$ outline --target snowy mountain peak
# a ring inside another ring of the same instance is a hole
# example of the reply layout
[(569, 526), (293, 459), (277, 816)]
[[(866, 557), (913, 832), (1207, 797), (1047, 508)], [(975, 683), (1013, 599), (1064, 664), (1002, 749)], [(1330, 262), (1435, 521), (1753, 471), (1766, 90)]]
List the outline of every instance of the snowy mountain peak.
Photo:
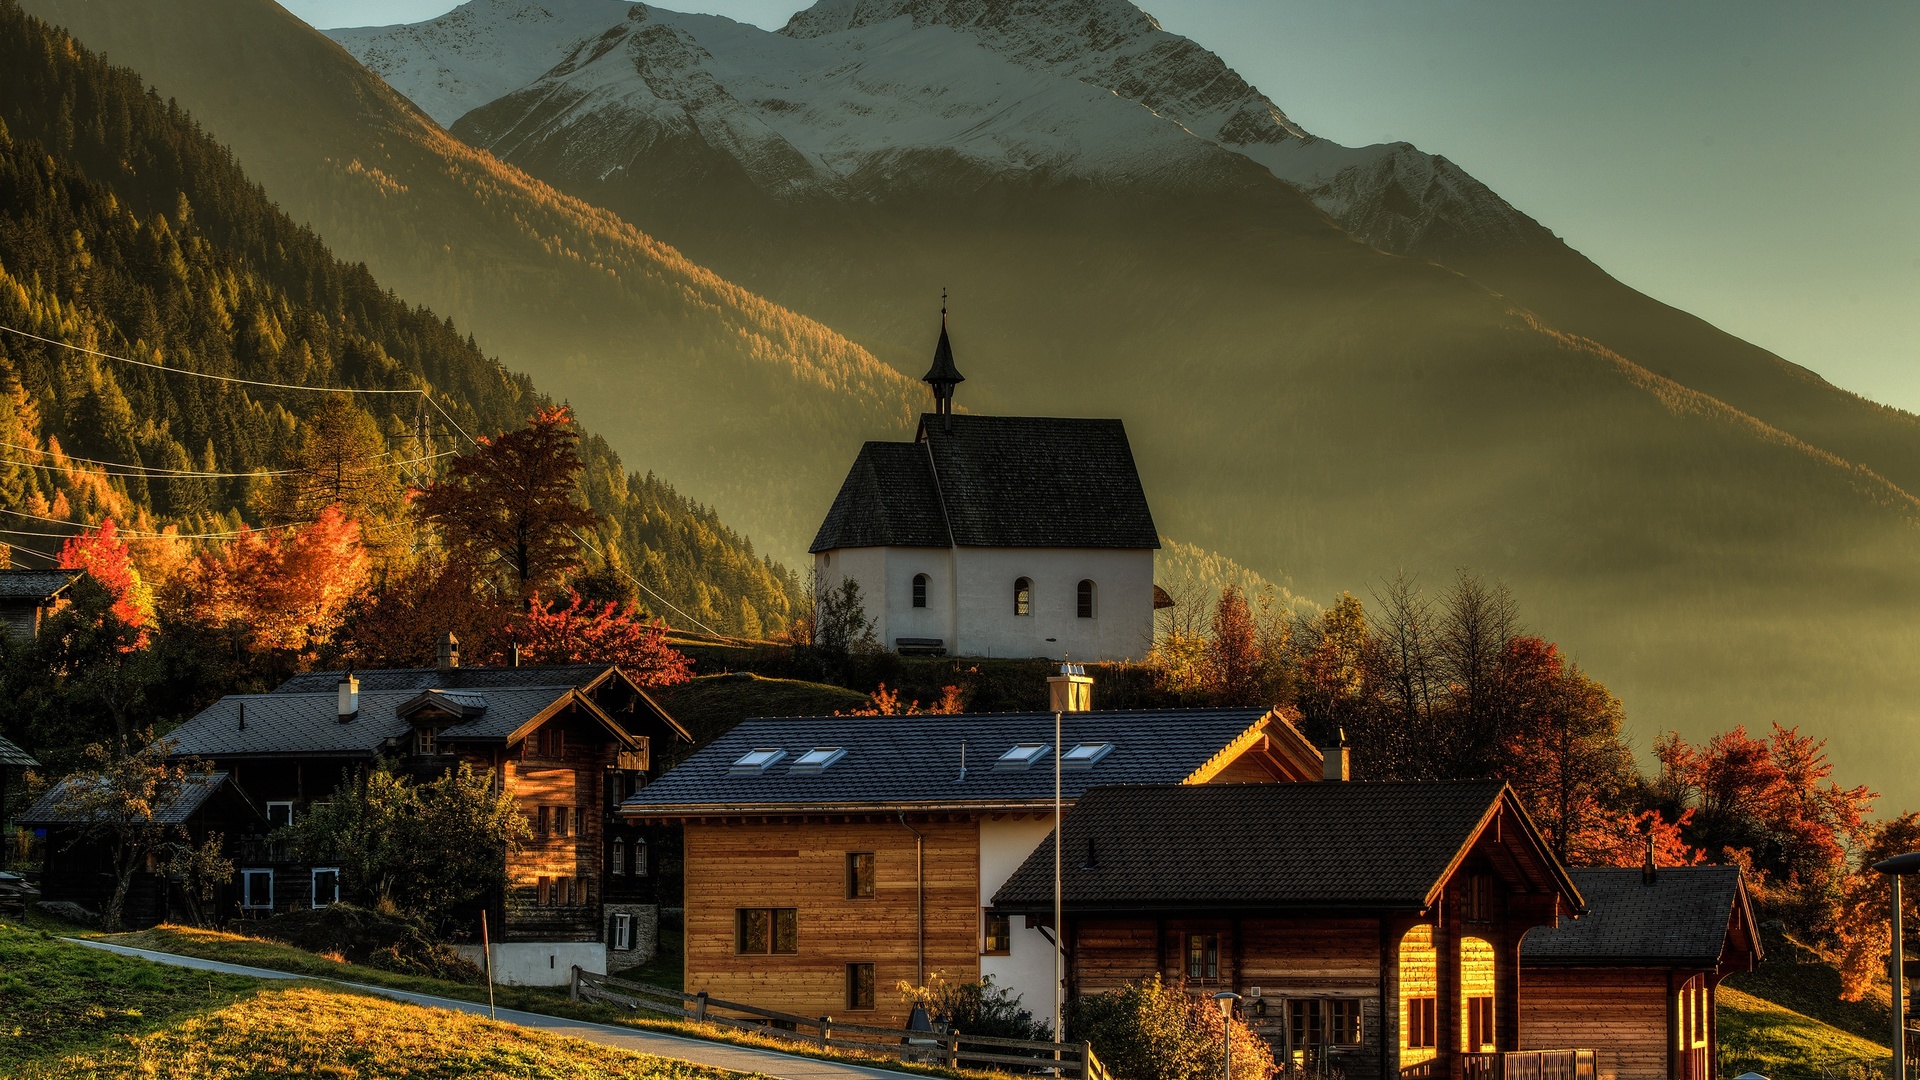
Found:
[(795, 14), (780, 32), (792, 37), (816, 37), (908, 17), (915, 26), (943, 26), (955, 29), (1037, 33), (1056, 36), (1060, 31), (1077, 31), (1088, 38), (1109, 39), (1160, 30), (1158, 22), (1128, 0), (894, 0), (821, 0), (816, 5)]

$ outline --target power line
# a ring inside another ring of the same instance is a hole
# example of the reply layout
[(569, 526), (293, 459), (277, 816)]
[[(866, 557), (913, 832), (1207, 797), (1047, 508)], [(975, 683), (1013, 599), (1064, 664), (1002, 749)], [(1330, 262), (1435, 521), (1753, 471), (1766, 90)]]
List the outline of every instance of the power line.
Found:
[[(246, 532), (258, 532), (264, 530), (243, 530), (189, 534), (179, 534), (122, 529), (116, 527), (116, 538), (145, 540), (206, 539), (231, 538)], [(73, 527), (84, 531), (98, 528), (87, 524), (0, 508), (0, 513), (36, 521)], [(33, 536), (63, 539), (71, 538), (75, 534), (65, 533), (28, 532), (15, 530), (0, 530), (9, 535)], [(312, 523), (308, 522), (289, 523), (294, 526)]]
[(604, 564), (614, 569), (647, 594), (691, 623), (699, 627), (718, 639), (726, 637), (706, 624), (688, 614), (655, 592), (624, 568), (617, 565), (576, 530), (569, 527), (569, 531), (582, 544), (599, 556)]
[(267, 388), (313, 392), (367, 394), (426, 394), (425, 390), (419, 388), (397, 389), (322, 387), (254, 380), (202, 372), (124, 357), (55, 340), (0, 324), (0, 330), (46, 344), (97, 357), (171, 373), (187, 375), (221, 382)]
[[(303, 475), (306, 470), (260, 470), (252, 472), (218, 472), (164, 468), (78, 457), (0, 441), (0, 446), (55, 457), (62, 457), (68, 461), (101, 468), (106, 475), (148, 479), (176, 479), (195, 478), (222, 479)], [(58, 471), (73, 471), (71, 466), (51, 465), (0, 458), (0, 463)], [(401, 468), (453, 455), (453, 450), (424, 457), (393, 462), (389, 467)], [(392, 456), (390, 451), (377, 456), (376, 460)], [(130, 470), (114, 473), (113, 469)]]

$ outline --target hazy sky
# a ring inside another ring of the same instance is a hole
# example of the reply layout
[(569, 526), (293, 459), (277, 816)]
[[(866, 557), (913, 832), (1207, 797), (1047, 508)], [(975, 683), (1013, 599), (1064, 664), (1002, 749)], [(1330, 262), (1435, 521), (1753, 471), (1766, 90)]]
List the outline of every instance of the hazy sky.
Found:
[[(1920, 412), (1920, 74), (1920, 4), (1905, 1), (1824, 4), (1759, 0), (1263, 0), (1147, 0), (1162, 25), (1213, 50), (1311, 132), (1351, 145), (1403, 139), (1453, 160), (1623, 281), (1879, 401)], [(454, 6), (452, 0), (281, 0), (317, 27), (388, 24), (432, 17)], [(712, 12), (775, 29), (800, 5), (794, 0), (678, 0), (661, 7)]]

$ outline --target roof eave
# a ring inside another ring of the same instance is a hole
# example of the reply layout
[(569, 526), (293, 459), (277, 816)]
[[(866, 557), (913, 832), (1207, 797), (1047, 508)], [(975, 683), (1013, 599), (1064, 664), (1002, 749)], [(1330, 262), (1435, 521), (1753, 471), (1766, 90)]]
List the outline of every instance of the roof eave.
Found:
[(1025, 800), (907, 800), (763, 803), (701, 804), (679, 804), (635, 807), (631, 804), (623, 804), (616, 812), (628, 818), (659, 818), (817, 814), (919, 812), (983, 812), (1026, 811), (1052, 808), (1054, 801), (1050, 796)]

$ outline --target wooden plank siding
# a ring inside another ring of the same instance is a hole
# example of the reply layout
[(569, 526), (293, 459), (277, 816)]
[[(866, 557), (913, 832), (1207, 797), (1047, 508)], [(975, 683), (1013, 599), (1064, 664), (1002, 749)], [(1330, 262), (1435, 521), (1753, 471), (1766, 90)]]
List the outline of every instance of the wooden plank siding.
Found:
[[(920, 980), (916, 839), (898, 820), (689, 823), (685, 826), (685, 983), (687, 990), (808, 1016), (829, 1015), (864, 1024), (903, 1026), (910, 1011), (895, 987)], [(979, 831), (974, 819), (921, 821), (909, 816), (909, 825), (924, 836), (925, 978), (967, 983), (979, 979)], [(792, 954), (739, 955), (736, 950), (736, 909), (743, 907), (795, 908), (798, 950)], [(847, 898), (847, 854), (871, 851), (875, 856), (875, 895), (871, 900)], [(851, 1011), (847, 998), (847, 964), (875, 964), (874, 1009)]]
[[(498, 767), (505, 787), (533, 828), (533, 836), (508, 861), (509, 896), (504, 907), (502, 941), (593, 941), (601, 939), (606, 773), (615, 763), (620, 747), (599, 724), (569, 709), (509, 748), (499, 764), (474, 757), (475, 769)], [(562, 836), (554, 826), (559, 808), (566, 809), (567, 831)], [(545, 836), (539, 831), (543, 808), (549, 827)], [(549, 882), (543, 905), (540, 884), (543, 878)]]
[(1586, 1047), (1598, 1050), (1598, 1080), (1665, 1080), (1669, 1074), (1669, 1023), (1671, 1003), (1665, 968), (1576, 968), (1560, 969), (1529, 966), (1525, 971), (1521, 1025), (1526, 1048)]

